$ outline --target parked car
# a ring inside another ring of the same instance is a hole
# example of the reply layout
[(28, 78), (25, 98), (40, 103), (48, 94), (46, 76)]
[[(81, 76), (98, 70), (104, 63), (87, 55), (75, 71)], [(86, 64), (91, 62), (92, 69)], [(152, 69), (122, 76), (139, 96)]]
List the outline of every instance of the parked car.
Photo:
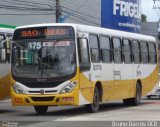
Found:
[(152, 97), (159, 97), (160, 99), (160, 88), (158, 88), (154, 93), (147, 95), (147, 98), (150, 99)]

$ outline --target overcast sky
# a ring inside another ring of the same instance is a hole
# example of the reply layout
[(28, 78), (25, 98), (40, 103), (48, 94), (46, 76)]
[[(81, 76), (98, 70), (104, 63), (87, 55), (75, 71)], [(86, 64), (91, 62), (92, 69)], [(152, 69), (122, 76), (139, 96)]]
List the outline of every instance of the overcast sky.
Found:
[[(142, 3), (142, 14), (148, 15), (147, 16), (147, 21), (158, 21), (160, 17), (160, 10), (154, 10), (153, 8), (154, 4), (153, 0), (140, 0), (142, 1), (141, 5)], [(156, 6), (159, 6), (160, 8), (160, 2), (156, 2)]]
[[(88, 20), (97, 24), (100, 24), (101, 12), (100, 8), (101, 2), (101, 0), (88, 0), (83, 6), (79, 8), (79, 6), (83, 4), (86, 0), (61, 0), (61, 3), (63, 6), (68, 8), (67, 12), (72, 12), (68, 9), (77, 10), (77, 8), (79, 12), (81, 12), (81, 14), (79, 13), (75, 13), (81, 18), (83, 18), (83, 20), (73, 16), (69, 17), (66, 21), (67, 22), (74, 22), (84, 24), (95, 25), (95, 24), (84, 21), (84, 20)], [(18, 26), (21, 25), (33, 24), (38, 23), (42, 23), (55, 22), (55, 16), (54, 11), (52, 15), (18, 15), (20, 16), (14, 15), (1, 15), (1, 14), (24, 13), (43, 13), (41, 12), (35, 12), (31, 10), (29, 11), (19, 11), (8, 9), (0, 8), (0, 20), (0, 24), (9, 24)], [(142, 13), (147, 15), (147, 21), (154, 21), (154, 22), (158, 21), (159, 18), (158, 17), (160, 17), (160, 11), (157, 10), (157, 13), (154, 9), (153, 11), (153, 0), (141, 0), (142, 2)], [(55, 0), (27, 0), (27, 2), (36, 2), (42, 4), (41, 7), (46, 7), (46, 4), (52, 5), (53, 4)], [(14, 5), (15, 1), (11, 0), (0, 0), (0, 5), (4, 4), (9, 6)], [(160, 2), (157, 2), (156, 5), (160, 7)], [(29, 5), (26, 7), (33, 7), (33, 5)], [(91, 19), (91, 17), (96, 17), (96, 19)], [(87, 15), (92, 16), (88, 18)], [(20, 1), (24, 1), (26, 0), (22, 0)], [(36, 5), (39, 6), (41, 5)]]

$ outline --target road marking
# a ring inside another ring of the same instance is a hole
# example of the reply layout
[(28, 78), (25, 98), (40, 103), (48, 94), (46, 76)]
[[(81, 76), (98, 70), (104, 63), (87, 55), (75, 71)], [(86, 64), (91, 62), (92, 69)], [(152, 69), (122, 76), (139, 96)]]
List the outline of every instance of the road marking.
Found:
[(70, 117), (66, 118), (68, 117), (64, 118), (58, 119), (52, 121), (106, 121), (106, 118), (102, 118), (94, 117), (96, 118), (92, 117), (89, 117), (85, 116), (87, 117), (83, 116), (76, 116), (74, 117)]
[(52, 121), (63, 121), (69, 117), (63, 117), (55, 120)]
[(4, 100), (0, 101), (0, 103), (6, 103), (11, 102), (11, 99), (6, 99), (8, 100)]

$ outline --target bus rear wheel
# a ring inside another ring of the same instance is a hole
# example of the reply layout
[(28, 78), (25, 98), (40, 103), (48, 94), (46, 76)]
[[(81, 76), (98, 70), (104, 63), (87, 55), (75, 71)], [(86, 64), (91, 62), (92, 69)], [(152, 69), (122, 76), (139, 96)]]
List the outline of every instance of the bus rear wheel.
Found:
[(88, 111), (93, 113), (98, 112), (99, 108), (99, 103), (100, 105), (99, 100), (100, 102), (100, 96), (98, 88), (95, 86), (93, 98), (93, 102), (94, 103), (90, 104), (84, 106), (86, 107)]
[(124, 99), (123, 101), (124, 105), (128, 105), (135, 106), (139, 105), (141, 100), (142, 92), (141, 86), (139, 82), (137, 82), (136, 89), (136, 94), (134, 98)]
[(147, 98), (150, 99), (151, 99), (151, 95), (148, 95)]
[(45, 114), (47, 112), (48, 108), (48, 106), (34, 106), (34, 108), (37, 114)]

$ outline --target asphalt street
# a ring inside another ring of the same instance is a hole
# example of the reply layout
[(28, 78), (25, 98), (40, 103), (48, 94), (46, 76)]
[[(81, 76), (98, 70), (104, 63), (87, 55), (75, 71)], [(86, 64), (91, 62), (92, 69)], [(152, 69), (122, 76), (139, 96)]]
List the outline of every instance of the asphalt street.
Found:
[[(14, 125), (20, 127), (22, 126), (27, 127), (61, 127), (65, 126), (66, 127), (86, 127), (99, 127), (120, 126), (116, 123), (113, 122), (116, 121), (151, 121), (157, 122), (156, 125), (159, 124), (160, 125), (157, 121), (160, 121), (160, 99), (156, 98), (148, 100), (149, 99), (144, 98), (139, 106), (124, 106), (122, 102), (123, 101), (117, 101), (109, 102), (100, 106), (100, 111), (97, 113), (88, 113), (84, 107), (83, 106), (79, 107), (70, 107), (66, 106), (56, 107), (50, 107), (48, 111), (45, 115), (37, 115), (35, 112), (33, 107), (12, 107), (11, 102), (10, 100), (2, 101), (0, 103), (0, 119), (1, 123), (0, 124), (2, 127), (6, 124), (10, 125)], [(149, 124), (144, 124), (147, 125)]]

